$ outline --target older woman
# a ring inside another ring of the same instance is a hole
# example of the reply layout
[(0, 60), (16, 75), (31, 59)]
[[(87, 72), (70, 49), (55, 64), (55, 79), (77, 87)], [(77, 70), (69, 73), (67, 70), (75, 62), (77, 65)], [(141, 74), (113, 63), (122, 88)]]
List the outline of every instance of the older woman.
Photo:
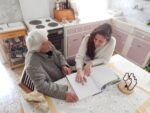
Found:
[(58, 51), (55, 48), (49, 40), (48, 42), (47, 33), (47, 32), (43, 30), (37, 30), (35, 31), (31, 31), (26, 38), (26, 42), (28, 50), (27, 57), (26, 55), (25, 63), (26, 73), (29, 75), (33, 82), (37, 90), (42, 93), (49, 96), (60, 99), (63, 99), (69, 102), (73, 102), (77, 101), (77, 98), (75, 94), (71, 92), (67, 92), (68, 88), (66, 85), (60, 85), (53, 82), (57, 80), (58, 80), (64, 77), (65, 77), (66, 74), (70, 74), (71, 72), (71, 71), (63, 55)]
[[(91, 67), (94, 66), (102, 64), (106, 64), (108, 62), (114, 51), (116, 42), (115, 38), (111, 36), (112, 32), (112, 29), (110, 24), (106, 23), (101, 25), (100, 26), (93, 30), (93, 32), (85, 37), (84, 38), (81, 44), (78, 52), (75, 59), (76, 63), (77, 72), (76, 81), (80, 83), (84, 84), (85, 81), (86, 83), (86, 77), (84, 76), (89, 76), (91, 72)], [(82, 73), (82, 68), (84, 71), (84, 73)]]

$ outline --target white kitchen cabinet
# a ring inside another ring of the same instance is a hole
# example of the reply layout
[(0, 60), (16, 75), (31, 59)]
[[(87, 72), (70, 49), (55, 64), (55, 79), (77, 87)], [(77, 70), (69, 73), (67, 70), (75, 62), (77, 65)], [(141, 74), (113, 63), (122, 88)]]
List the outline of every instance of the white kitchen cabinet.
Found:
[(124, 48), (128, 35), (129, 34), (120, 29), (116, 27), (114, 27), (113, 30), (113, 35), (116, 39), (116, 43), (115, 52), (122, 55), (122, 52)]
[(137, 28), (136, 26), (127, 24), (120, 21), (114, 19), (112, 22), (113, 31), (113, 35), (116, 39), (116, 45), (115, 52), (125, 57), (131, 61), (135, 63), (141, 67), (145, 67), (150, 59), (150, 32), (147, 32), (143, 30)]
[(132, 40), (132, 44), (127, 54), (127, 58), (128, 58), (139, 65), (142, 66), (145, 60), (145, 59), (150, 51), (150, 44), (149, 44), (134, 37), (133, 42)]
[(77, 53), (82, 40), (82, 33), (78, 34), (68, 36), (68, 56), (70, 56), (70, 57), (75, 55)]
[(65, 47), (65, 57), (74, 57), (78, 51), (79, 48), (83, 38), (84, 38), (84, 36), (92, 32), (92, 30), (93, 30), (101, 24), (107, 22), (109, 23), (110, 21), (108, 20), (104, 20), (106, 21), (101, 21), (95, 22), (84, 24), (78, 24), (73, 26), (69, 26), (65, 27), (65, 43), (64, 41), (65, 45), (64, 43)]
[(65, 43), (66, 41), (65, 46), (65, 56), (68, 57), (74, 57), (78, 50), (81, 43), (82, 39), (83, 38), (85, 34), (83, 34), (84, 28), (84, 26), (82, 25), (77, 25), (73, 26), (70, 26), (66, 28), (65, 29), (65, 36), (66, 34), (65, 39)]
[(138, 38), (142, 40), (150, 43), (150, 33), (145, 32), (138, 29), (135, 29), (133, 33), (133, 36), (134, 34), (135, 38)]
[(147, 33), (137, 29), (135, 29), (133, 33), (133, 40), (131, 44), (131, 45), (127, 54), (127, 58), (138, 64), (139, 66), (144, 67), (145, 67), (145, 66), (150, 58), (150, 34)]

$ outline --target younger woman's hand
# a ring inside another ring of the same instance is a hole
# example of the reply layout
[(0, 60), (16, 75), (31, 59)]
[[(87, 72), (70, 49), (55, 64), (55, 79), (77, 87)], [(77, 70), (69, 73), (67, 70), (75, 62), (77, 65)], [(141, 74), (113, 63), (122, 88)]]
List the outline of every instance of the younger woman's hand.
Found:
[(83, 86), (86, 81), (86, 78), (82, 72), (81, 71), (77, 71), (76, 79), (75, 77), (76, 82), (81, 83)]
[(84, 66), (84, 75), (89, 76), (91, 74), (92, 64), (93, 63), (89, 62)]

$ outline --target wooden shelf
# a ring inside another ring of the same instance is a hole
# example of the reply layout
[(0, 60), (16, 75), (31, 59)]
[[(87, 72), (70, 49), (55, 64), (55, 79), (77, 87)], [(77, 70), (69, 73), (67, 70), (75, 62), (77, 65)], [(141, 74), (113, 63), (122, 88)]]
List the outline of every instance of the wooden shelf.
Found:
[[(15, 69), (16, 68), (24, 65), (24, 61), (25, 57), (24, 58), (23, 53), (20, 53), (22, 55), (20, 59), (21, 60), (15, 60), (18, 59), (16, 55), (18, 55), (17, 51), (21, 52), (20, 51), (25, 52), (24, 51), (23, 47), (24, 48), (26, 48), (25, 43), (24, 37), (27, 33), (27, 30), (24, 28), (20, 28), (22, 29), (15, 29), (10, 31), (2, 32), (0, 34), (0, 39), (3, 39), (4, 44), (3, 44), (5, 48), (7, 56), (8, 56), (8, 61), (11, 68), (11, 69)], [(14, 41), (17, 41), (17, 40), (20, 42), (16, 42)], [(23, 50), (18, 51), (20, 50), (18, 49), (22, 49)], [(15, 54), (16, 57), (14, 57)], [(14, 42), (15, 42), (16, 43), (12, 43)], [(13, 51), (12, 49), (13, 47)], [(13, 54), (13, 58), (12, 57)], [(13, 60), (15, 61), (12, 61)]]
[(0, 38), (14, 38), (22, 36), (25, 36), (27, 31), (25, 30), (27, 29), (18, 29), (20, 30), (15, 30), (6, 32), (0, 33)]

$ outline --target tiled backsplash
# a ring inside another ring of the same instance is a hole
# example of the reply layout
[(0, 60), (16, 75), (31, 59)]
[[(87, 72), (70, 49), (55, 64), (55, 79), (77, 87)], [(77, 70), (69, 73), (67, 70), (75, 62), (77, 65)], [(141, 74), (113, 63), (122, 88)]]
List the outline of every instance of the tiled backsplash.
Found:
[[(124, 15), (128, 17), (132, 17), (137, 19), (142, 22), (144, 22), (148, 20), (149, 18), (150, 20), (150, 1), (146, 0), (148, 1), (144, 0), (109, 0), (111, 1), (109, 5), (110, 8), (113, 9), (120, 9), (122, 10)], [(140, 9), (143, 8), (143, 11), (137, 9), (139, 9)], [(136, 5), (136, 9), (135, 7)], [(138, 8), (137, 7), (138, 5)]]
[(0, 0), (0, 24), (9, 22), (13, 22), (17, 21), (22, 20), (22, 14), (19, 2), (19, 0)]

